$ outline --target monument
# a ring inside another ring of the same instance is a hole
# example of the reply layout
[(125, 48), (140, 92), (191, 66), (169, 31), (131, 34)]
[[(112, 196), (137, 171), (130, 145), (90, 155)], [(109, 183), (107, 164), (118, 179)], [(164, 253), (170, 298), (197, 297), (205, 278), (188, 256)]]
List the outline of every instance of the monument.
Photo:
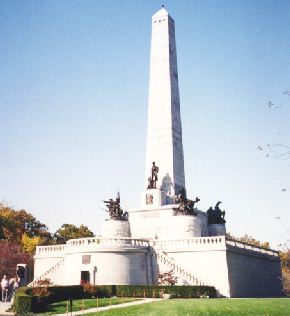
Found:
[[(145, 180), (147, 188), (141, 195), (141, 207), (130, 210), (130, 220), (132, 232), (132, 236), (139, 238), (175, 238), (174, 233), (178, 227), (177, 237), (208, 236), (207, 216), (193, 207), (197, 201), (184, 204), (186, 197), (181, 121), (176, 48), (175, 39), (175, 28), (174, 21), (163, 6), (152, 18), (152, 31), (148, 110), (147, 144), (145, 172)], [(195, 216), (175, 216), (176, 215), (193, 215)], [(182, 195), (183, 200), (179, 199)], [(188, 211), (191, 206), (191, 212)]]
[(94, 284), (121, 284), (144, 285), (156, 284), (159, 272), (173, 270), (179, 284), (210, 285), (216, 287), (219, 295), (227, 297), (273, 297), (282, 295), (281, 271), (279, 255), (277, 251), (247, 244), (226, 237), (226, 228), (225, 211), (220, 208), (221, 200), (204, 212), (198, 208), (199, 197), (191, 199), (186, 195), (178, 80), (174, 21), (163, 6), (152, 18), (152, 33), (150, 70), (147, 141), (145, 183), (144, 190), (141, 194), (141, 205), (126, 212), (122, 209), (120, 196), (104, 201), (109, 217), (104, 221), (102, 237), (73, 239), (62, 245), (40, 246), (36, 248), (34, 279), (31, 286), (40, 279), (48, 278), (54, 283), (60, 285), (75, 285), (84, 280)]
[(175, 30), (174, 21), (170, 16), (163, 6), (152, 18), (152, 34), (151, 45), (150, 68), (149, 94), (148, 111), (147, 145), (145, 182), (150, 172), (152, 162), (156, 162), (159, 167), (159, 175), (160, 189), (167, 195), (176, 195), (185, 189), (184, 162), (182, 139), (182, 130), (181, 123), (177, 63), (175, 37)]

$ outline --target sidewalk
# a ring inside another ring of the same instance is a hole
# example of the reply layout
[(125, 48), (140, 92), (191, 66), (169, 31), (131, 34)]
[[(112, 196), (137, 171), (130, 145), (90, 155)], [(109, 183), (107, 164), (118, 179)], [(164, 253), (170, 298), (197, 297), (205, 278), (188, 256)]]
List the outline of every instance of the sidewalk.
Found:
[(107, 310), (118, 308), (126, 307), (128, 306), (139, 305), (147, 303), (150, 303), (156, 301), (160, 301), (164, 299), (157, 298), (155, 299), (151, 298), (147, 298), (145, 299), (136, 301), (120, 304), (109, 306), (102, 307), (96, 308), (87, 309), (83, 311), (78, 311), (70, 313), (61, 314), (57, 314), (57, 316), (71, 316), (71, 315), (75, 316), (80, 315)]
[(5, 311), (8, 310), (10, 308), (11, 304), (11, 302), (0, 302), (0, 316), (9, 315), (14, 315), (14, 313), (8, 312)]

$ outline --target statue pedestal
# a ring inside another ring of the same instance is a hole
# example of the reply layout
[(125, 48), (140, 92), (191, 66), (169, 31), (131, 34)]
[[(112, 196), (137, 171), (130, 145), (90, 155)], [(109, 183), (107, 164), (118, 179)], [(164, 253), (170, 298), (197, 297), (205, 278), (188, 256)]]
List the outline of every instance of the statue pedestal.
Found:
[(166, 200), (167, 197), (165, 192), (164, 192), (159, 189), (148, 189), (144, 191), (143, 190), (141, 197), (141, 204), (142, 208), (155, 209), (167, 204), (168, 204)]
[(208, 230), (209, 236), (224, 236), (226, 235), (226, 231), (225, 224), (209, 224), (208, 226)]
[(121, 237), (126, 238), (126, 237), (130, 238), (131, 236), (130, 225), (129, 221), (125, 220), (118, 220), (108, 219), (103, 222), (102, 229), (102, 237), (105, 238), (119, 238)]
[(202, 221), (200, 216), (182, 215), (171, 216), (170, 227), (170, 228), (160, 234), (159, 238), (164, 239), (181, 239), (185, 238), (198, 237), (202, 236), (202, 225), (201, 221)]

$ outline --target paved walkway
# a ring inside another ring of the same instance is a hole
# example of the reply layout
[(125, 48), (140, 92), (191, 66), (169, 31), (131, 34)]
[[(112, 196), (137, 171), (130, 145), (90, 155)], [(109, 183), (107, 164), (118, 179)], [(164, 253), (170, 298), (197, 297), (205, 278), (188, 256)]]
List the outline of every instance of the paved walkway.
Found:
[(11, 304), (11, 302), (0, 302), (0, 316), (9, 315), (14, 315), (14, 313), (8, 312), (5, 311), (8, 310), (10, 308)]
[(87, 309), (83, 311), (78, 311), (70, 313), (61, 314), (57, 314), (57, 316), (71, 316), (71, 315), (75, 316), (80, 315), (107, 310), (118, 308), (120, 308), (130, 306), (137, 305), (154, 302), (155, 301), (159, 301), (164, 299), (159, 299), (147, 298), (141, 300), (125, 303), (109, 306), (102, 307), (96, 308)]
[[(55, 314), (58, 316), (74, 316), (86, 314), (91, 313), (98, 312), (111, 309), (120, 308), (130, 306), (137, 305), (154, 302), (155, 301), (159, 301), (164, 299), (159, 299), (147, 298), (145, 299), (139, 300), (131, 302), (114, 305), (96, 308), (87, 309), (83, 311), (78, 311), (70, 313), (60, 314)], [(10, 308), (11, 304), (11, 302), (7, 302), (7, 303), (0, 302), (0, 316), (3, 316), (14, 315), (14, 313), (8, 312), (5, 311)]]

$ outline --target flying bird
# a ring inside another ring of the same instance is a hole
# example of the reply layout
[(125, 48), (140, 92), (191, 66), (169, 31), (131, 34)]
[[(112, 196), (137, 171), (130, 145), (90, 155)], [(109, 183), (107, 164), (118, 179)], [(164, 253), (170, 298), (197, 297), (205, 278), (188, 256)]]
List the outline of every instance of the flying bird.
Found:
[(275, 105), (270, 101), (268, 101), (268, 107), (270, 108)]

